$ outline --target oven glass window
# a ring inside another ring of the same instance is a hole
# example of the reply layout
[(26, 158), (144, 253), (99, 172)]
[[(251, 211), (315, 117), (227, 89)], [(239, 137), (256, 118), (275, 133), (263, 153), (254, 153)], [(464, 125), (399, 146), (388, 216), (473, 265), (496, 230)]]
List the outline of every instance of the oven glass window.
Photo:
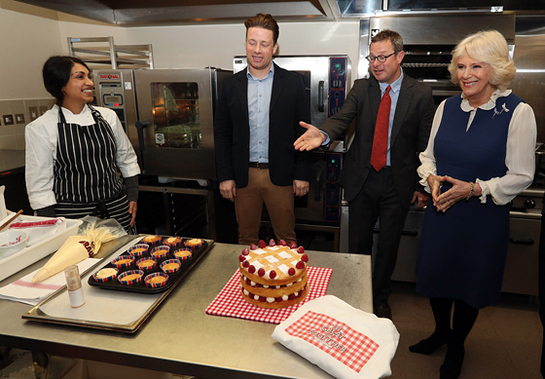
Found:
[(200, 125), (199, 102), (199, 94), (197, 82), (184, 82), (182, 83), (151, 83), (151, 89), (153, 109), (153, 116), (155, 132), (155, 142), (158, 147), (198, 149), (202, 148), (202, 138)]

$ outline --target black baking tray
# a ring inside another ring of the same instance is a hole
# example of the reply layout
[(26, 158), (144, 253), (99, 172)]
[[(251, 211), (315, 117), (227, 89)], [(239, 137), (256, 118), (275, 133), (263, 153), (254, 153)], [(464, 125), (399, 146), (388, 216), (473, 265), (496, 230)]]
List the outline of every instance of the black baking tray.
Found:
[[(184, 247), (184, 242), (192, 238), (182, 238), (182, 245), (170, 249), (170, 253), (166, 258), (156, 259), (157, 265), (154, 269), (148, 270), (144, 270), (144, 275), (141, 281), (132, 285), (126, 285), (122, 284), (116, 279), (106, 282), (97, 282), (94, 277), (95, 273), (104, 268), (118, 268), (111, 262), (120, 255), (129, 255), (128, 251), (133, 245), (144, 243), (137, 239), (130, 247), (115, 256), (111, 257), (110, 261), (105, 265), (97, 269), (89, 276), (88, 283), (91, 286), (98, 287), (103, 289), (148, 294), (155, 294), (164, 292), (177, 284), (182, 279), (186, 276), (195, 265), (205, 254), (209, 249), (209, 245), (207, 241), (202, 238), (203, 244), (200, 248), (193, 249), (192, 258), (184, 261), (179, 261), (183, 264), (178, 272), (166, 274), (169, 276), (168, 283), (163, 286), (154, 288), (145, 285), (144, 277), (155, 272), (163, 272), (159, 266), (163, 261), (174, 258), (174, 252), (179, 249)], [(161, 245), (161, 243), (149, 247), (147, 253), (135, 259), (133, 264), (124, 268), (118, 269), (118, 277), (124, 272), (139, 269), (136, 264), (138, 260), (144, 257), (150, 257), (152, 248)], [(170, 237), (162, 236), (162, 240)]]

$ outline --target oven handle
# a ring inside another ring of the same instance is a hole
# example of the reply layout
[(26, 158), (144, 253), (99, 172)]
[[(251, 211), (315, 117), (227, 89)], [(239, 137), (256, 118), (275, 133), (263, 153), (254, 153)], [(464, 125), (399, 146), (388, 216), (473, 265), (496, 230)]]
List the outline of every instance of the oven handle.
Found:
[[(402, 236), (406, 236), (415, 237), (418, 235), (418, 230), (416, 229), (408, 230), (404, 229), (402, 232)], [(380, 230), (379, 228), (374, 228), (373, 232), (376, 234), (378, 234)]]
[(141, 153), (140, 156), (142, 164), (143, 166), (144, 160), (144, 154), (143, 154), (145, 147), (144, 139), (144, 135), (143, 132), (146, 127), (150, 126), (150, 122), (148, 121), (136, 121), (135, 125), (137, 129), (137, 130), (139, 149)]
[(323, 81), (319, 81), (318, 90), (318, 108), (319, 112), (324, 112), (325, 107), (324, 106), (324, 90), (325, 82)]
[(510, 237), (510, 242), (514, 244), (521, 245), (532, 245), (534, 244), (534, 240), (532, 238), (524, 239), (523, 240)]

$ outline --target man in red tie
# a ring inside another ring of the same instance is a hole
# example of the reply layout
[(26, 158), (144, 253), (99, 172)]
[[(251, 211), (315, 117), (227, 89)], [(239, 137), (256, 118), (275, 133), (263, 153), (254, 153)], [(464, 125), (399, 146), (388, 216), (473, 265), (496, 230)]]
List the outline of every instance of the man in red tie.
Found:
[(370, 54), (367, 58), (370, 63), (371, 78), (356, 80), (340, 112), (326, 120), (319, 129), (309, 124), (301, 123), (308, 130), (293, 144), (297, 150), (310, 150), (342, 136), (347, 130), (354, 118), (356, 119), (356, 131), (351, 147), (344, 157), (343, 166), (339, 182), (344, 187), (344, 199), (349, 202), (349, 250), (353, 253), (371, 254), (373, 246), (373, 234), (375, 226), (379, 221), (378, 250), (373, 262), (373, 291), (374, 311), (377, 316), (391, 318), (391, 310), (388, 304), (388, 298), (391, 291), (391, 276), (395, 267), (400, 239), (407, 214), (411, 203), (417, 203), (417, 207), (423, 208), (428, 198), (419, 184), (416, 169), (419, 163), (418, 154), (426, 148), (435, 108), (431, 89), (404, 74), (401, 65), (404, 55), (402, 38), (396, 31), (384, 30), (373, 37), (370, 46)]

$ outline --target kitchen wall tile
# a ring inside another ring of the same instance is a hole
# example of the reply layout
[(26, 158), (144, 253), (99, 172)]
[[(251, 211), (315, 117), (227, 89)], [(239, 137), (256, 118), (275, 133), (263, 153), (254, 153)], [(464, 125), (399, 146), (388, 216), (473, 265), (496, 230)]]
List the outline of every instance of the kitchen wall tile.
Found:
[(24, 113), (24, 100), (11, 100), (13, 101), (8, 101), (10, 112), (12, 115)]
[[(25, 148), (24, 133), (26, 125), (31, 121), (30, 107), (36, 109), (38, 118), (41, 114), (40, 107), (44, 110), (50, 109), (55, 103), (55, 99), (51, 98), (42, 99), (8, 100), (0, 100), (0, 149), (13, 150), (24, 150)], [(13, 125), (5, 125), (3, 115), (11, 115), (13, 119)], [(17, 123), (18, 117), (24, 119), (23, 122)]]
[(24, 132), (22, 135), (21, 133), (15, 135), (17, 150), (25, 150), (25, 139)]
[(3, 136), (0, 139), (0, 149), (3, 149), (18, 150), (15, 148), (17, 143), (16, 138), (14, 134), (10, 134), (12, 135), (7, 135)]
[(0, 101), (0, 119), (2, 126), (4, 126), (4, 122), (2, 118), (3, 115), (11, 114), (10, 112), (9, 105), (9, 101)]

